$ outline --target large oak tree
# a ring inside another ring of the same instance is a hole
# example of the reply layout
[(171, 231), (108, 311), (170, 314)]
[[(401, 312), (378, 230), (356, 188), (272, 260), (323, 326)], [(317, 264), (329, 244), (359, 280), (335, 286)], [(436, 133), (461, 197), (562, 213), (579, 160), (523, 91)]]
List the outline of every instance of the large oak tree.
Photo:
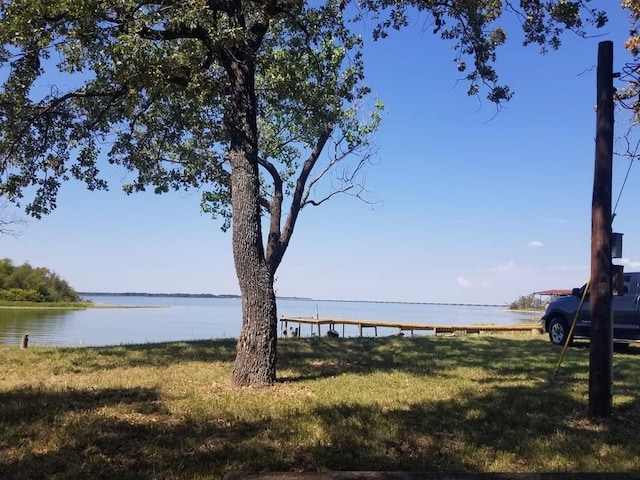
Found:
[[(498, 103), (512, 96), (507, 86), (500, 86), (494, 67), (497, 49), (508, 37), (498, 23), (504, 12), (512, 12), (522, 23), (525, 42), (556, 48), (563, 28), (581, 31), (584, 17), (599, 25), (606, 20), (601, 13), (586, 8), (588, 0), (522, 0), (519, 5), (499, 0), (428, 0), (404, 2), (381, 0), (306, 2), (300, 0), (262, 1), (220, 0), (3, 0), (0, 5), (0, 193), (18, 203), (27, 195), (26, 212), (38, 217), (53, 210), (60, 184), (71, 177), (84, 181), (89, 189), (108, 188), (99, 173), (105, 161), (125, 166), (136, 179), (123, 187), (129, 192), (152, 188), (159, 193), (182, 188), (204, 188), (203, 207), (232, 226), (233, 252), (242, 300), (242, 323), (233, 375), (235, 385), (271, 385), (275, 380), (277, 320), (273, 278), (291, 239), (298, 215), (306, 205), (317, 205), (338, 193), (362, 194), (358, 174), (368, 157), (369, 137), (379, 121), (375, 105), (369, 117), (360, 116), (367, 97), (361, 53), (362, 39), (353, 33), (347, 20), (370, 16), (378, 19), (373, 37), (383, 38), (389, 29), (400, 29), (415, 17), (432, 25), (434, 33), (454, 43), (456, 64), (470, 82), (469, 94), (477, 94), (485, 84), (490, 100)], [(314, 198), (311, 193), (320, 190), (319, 180), (333, 172), (330, 188)]]
[[(99, 171), (107, 159), (132, 171), (136, 179), (123, 186), (128, 193), (153, 188), (159, 193), (181, 188), (203, 188), (203, 209), (225, 220), (225, 228), (232, 224), (233, 250), (242, 299), (243, 322), (232, 380), (238, 385), (272, 384), (275, 379), (277, 321), (273, 279), (289, 243), (300, 210), (307, 205), (320, 204), (336, 193), (362, 194), (359, 172), (368, 159), (367, 139), (378, 123), (375, 105), (372, 116), (362, 117), (362, 107), (368, 91), (363, 82), (361, 39), (346, 29), (338, 3), (309, 7), (299, 0), (256, 2), (196, 0), (17, 0), (2, 3), (0, 24), (1, 60), (5, 77), (0, 97), (2, 193), (18, 203), (26, 192), (32, 194), (25, 209), (37, 217), (52, 211), (61, 182), (71, 177), (85, 181), (89, 189), (108, 188)], [(331, 189), (322, 191), (319, 180), (331, 173)], [(268, 217), (268, 232), (264, 236), (262, 219)]]

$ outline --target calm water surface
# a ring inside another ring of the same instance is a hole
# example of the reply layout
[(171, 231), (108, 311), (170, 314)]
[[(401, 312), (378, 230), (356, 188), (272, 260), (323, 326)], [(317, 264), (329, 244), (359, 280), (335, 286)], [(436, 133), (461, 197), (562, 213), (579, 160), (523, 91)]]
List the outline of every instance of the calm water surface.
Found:
[[(134, 306), (143, 308), (94, 308), (76, 311), (0, 309), (0, 344), (19, 344), (23, 334), (29, 334), (29, 345), (97, 346), (217, 338), (238, 338), (241, 324), (241, 300), (236, 298), (188, 298), (180, 297), (88, 296), (86, 298), (95, 302), (126, 307)], [(514, 324), (532, 321), (532, 314), (511, 312), (501, 307), (326, 301), (278, 299), (278, 316), (299, 317), (343, 318), (454, 325), (483, 324)], [(346, 327), (344, 336), (358, 336), (357, 327)], [(398, 330), (379, 328), (378, 336), (394, 334)], [(302, 325), (300, 333), (304, 336), (311, 335), (311, 327)], [(366, 329), (365, 334), (373, 334), (373, 329)]]

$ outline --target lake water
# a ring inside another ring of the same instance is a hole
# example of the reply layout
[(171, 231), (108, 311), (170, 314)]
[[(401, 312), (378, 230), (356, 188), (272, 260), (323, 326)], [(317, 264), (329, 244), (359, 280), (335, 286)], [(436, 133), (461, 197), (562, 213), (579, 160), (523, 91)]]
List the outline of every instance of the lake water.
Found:
[[(85, 296), (95, 302), (129, 307), (134, 306), (144, 308), (93, 308), (75, 311), (61, 310), (40, 310), (0, 309), (0, 344), (19, 344), (23, 334), (29, 334), (29, 345), (96, 346), (220, 338), (237, 338), (241, 325), (241, 301), (237, 298), (138, 297), (133, 296)], [(487, 324), (504, 325), (533, 322), (533, 314), (512, 312), (503, 307), (393, 303), (354, 302), (278, 299), (278, 315), (289, 317), (343, 318), (452, 325)], [(378, 337), (397, 333), (396, 329), (378, 328)], [(356, 326), (345, 328), (345, 336), (358, 336)], [(302, 325), (301, 336), (311, 336), (311, 327)], [(364, 333), (372, 335), (374, 329), (366, 329)]]

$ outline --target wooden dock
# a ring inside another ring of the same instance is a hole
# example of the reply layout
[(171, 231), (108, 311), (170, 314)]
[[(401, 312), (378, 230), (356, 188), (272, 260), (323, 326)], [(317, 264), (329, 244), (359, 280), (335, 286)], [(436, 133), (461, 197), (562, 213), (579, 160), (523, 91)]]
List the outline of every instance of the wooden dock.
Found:
[(397, 329), (397, 335), (403, 335), (408, 331), (412, 337), (416, 331), (423, 331), (436, 335), (448, 333), (458, 333), (477, 334), (493, 332), (530, 332), (535, 335), (543, 332), (540, 323), (534, 323), (507, 325), (474, 324), (470, 325), (447, 325), (393, 322), (388, 321), (353, 319), (300, 317), (284, 317), (280, 318), (281, 326), (281, 332), (288, 332), (297, 325), (298, 335), (302, 335), (302, 325), (311, 325), (311, 335), (322, 336), (322, 326), (328, 326), (324, 335), (335, 336), (340, 336), (335, 326), (342, 326), (342, 337), (345, 337), (345, 326), (349, 325), (358, 327), (359, 336), (363, 336), (364, 329), (374, 329), (374, 336), (378, 337), (378, 327)]

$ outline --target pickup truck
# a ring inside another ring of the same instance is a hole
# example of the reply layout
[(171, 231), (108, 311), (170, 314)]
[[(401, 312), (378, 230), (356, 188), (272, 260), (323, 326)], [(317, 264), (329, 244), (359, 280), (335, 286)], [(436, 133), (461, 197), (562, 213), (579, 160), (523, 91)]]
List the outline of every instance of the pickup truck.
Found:
[[(640, 272), (625, 273), (623, 274), (624, 288), (622, 292), (616, 292), (612, 299), (613, 321), (613, 335), (615, 343), (627, 344), (640, 341)], [(564, 345), (575, 317), (586, 286), (580, 288), (574, 288), (571, 295), (560, 297), (549, 303), (541, 320), (544, 331), (548, 332), (550, 340), (553, 344)], [(591, 323), (589, 297), (588, 292), (580, 311), (570, 342), (575, 338), (589, 339)]]

